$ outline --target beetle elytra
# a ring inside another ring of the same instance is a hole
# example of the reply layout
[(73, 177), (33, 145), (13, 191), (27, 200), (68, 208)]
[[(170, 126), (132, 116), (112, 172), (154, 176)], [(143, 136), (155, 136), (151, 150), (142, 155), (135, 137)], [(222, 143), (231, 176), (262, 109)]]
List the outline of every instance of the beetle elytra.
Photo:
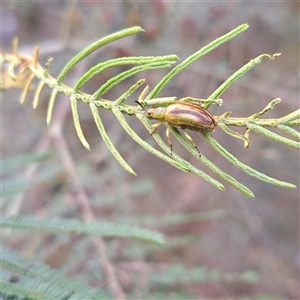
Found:
[(181, 128), (187, 140), (193, 145), (200, 155), (200, 151), (190, 135), (185, 132), (185, 128), (186, 129), (199, 132), (213, 132), (217, 124), (212, 114), (207, 110), (198, 104), (194, 103), (186, 102), (179, 100), (178, 101), (171, 103), (166, 106), (160, 107), (151, 107), (146, 109), (142, 106), (140, 102), (136, 101), (145, 111), (145, 116), (151, 119), (159, 120), (160, 122), (153, 125), (151, 127), (152, 130), (151, 135), (156, 132), (157, 128), (163, 123), (165, 122), (167, 127), (166, 131), (166, 135), (170, 148), (172, 155), (172, 144), (170, 138), (170, 126), (173, 126)]

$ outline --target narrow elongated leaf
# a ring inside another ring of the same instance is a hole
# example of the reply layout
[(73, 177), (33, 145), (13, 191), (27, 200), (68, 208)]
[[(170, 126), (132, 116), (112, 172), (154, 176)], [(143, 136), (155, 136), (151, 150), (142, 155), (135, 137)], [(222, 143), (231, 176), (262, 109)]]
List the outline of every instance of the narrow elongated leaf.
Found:
[(59, 218), (45, 219), (38, 218), (34, 216), (3, 216), (0, 223), (3, 228), (5, 227), (14, 229), (23, 230), (39, 231), (60, 233), (63, 232), (78, 234), (90, 234), (105, 237), (114, 237), (136, 239), (162, 244), (164, 239), (160, 233), (132, 226), (119, 224), (114, 224), (102, 221), (91, 223), (84, 223), (78, 220), (72, 219), (63, 219)]
[(170, 55), (168, 56), (162, 56), (153, 57), (155, 56), (145, 57), (123, 57), (109, 60), (99, 64), (93, 67), (80, 78), (76, 84), (75, 83), (74, 89), (76, 92), (80, 90), (84, 84), (85, 84), (90, 80), (97, 74), (101, 72), (110, 68), (122, 66), (127, 65), (141, 65), (157, 63), (162, 63), (167, 61), (174, 62), (178, 60), (178, 56), (174, 55)]
[(91, 299), (107, 299), (107, 295), (104, 295), (100, 290), (92, 288), (81, 283), (77, 280), (71, 279), (66, 277), (59, 271), (50, 269), (48, 266), (40, 262), (38, 263), (32, 261), (25, 257), (23, 257), (11, 249), (4, 247), (1, 250), (0, 262), (2, 268), (16, 273), (16, 282), (12, 284), (4, 281), (2, 283), (6, 285), (1, 285), (2, 289), (1, 292), (12, 295), (26, 295), (32, 299), (65, 299), (63, 298), (70, 299), (71, 296), (77, 295), (78, 299), (82, 299), (86, 298)]
[(50, 153), (46, 152), (42, 152), (40, 153), (33, 153), (25, 154), (18, 156), (2, 160), (1, 163), (0, 175), (6, 174), (6, 173), (14, 171), (17, 169), (27, 165), (30, 164), (44, 160), (50, 157)]
[(172, 127), (171, 130), (174, 135), (187, 150), (191, 153), (203, 164), (210, 169), (217, 175), (229, 184), (248, 197), (252, 199), (256, 198), (255, 197), (252, 191), (249, 189), (244, 185), (228, 174), (223, 171), (213, 163), (207, 159), (203, 154), (200, 158), (199, 154), (195, 149), (180, 133), (176, 128)]
[(258, 125), (253, 124), (249, 124), (248, 127), (252, 130), (261, 135), (269, 139), (282, 144), (299, 150), (300, 148), (300, 143), (292, 140), (288, 138), (282, 137), (282, 136), (268, 130)]
[(142, 27), (137, 26), (129, 28), (120, 31), (107, 36), (94, 43), (83, 50), (70, 61), (63, 69), (59, 75), (57, 79), (58, 84), (60, 84), (64, 79), (69, 72), (83, 59), (89, 55), (93, 52), (109, 43), (110, 43), (117, 40), (137, 33), (143, 31)]
[[(173, 78), (190, 65), (201, 57), (208, 53), (222, 44), (233, 38), (244, 31), (249, 27), (247, 24), (242, 24), (233, 30), (217, 39), (212, 42), (199, 50), (187, 58), (182, 62), (174, 68), (156, 85), (147, 98), (147, 99), (151, 99), (156, 97), (159, 93)], [(208, 97), (211, 99), (215, 99), (220, 97)]]
[(79, 139), (84, 147), (89, 151), (90, 151), (90, 147), (88, 143), (83, 134), (80, 123), (79, 118), (77, 106), (77, 99), (73, 96), (72, 95), (70, 99), (71, 101), (71, 106), (73, 118), (75, 128)]
[[(225, 189), (223, 185), (219, 182), (204, 172), (198, 169), (191, 164), (187, 161), (182, 158), (174, 152), (173, 151), (172, 156), (176, 162), (180, 163), (186, 167), (191, 172), (192, 172), (201, 178), (202, 178), (219, 189), (221, 190)], [(152, 135), (158, 144), (166, 153), (170, 152), (170, 148), (163, 141), (158, 133), (156, 133)], [(137, 116), (144, 125), (149, 131), (151, 131), (150, 127), (151, 125), (150, 121), (142, 114), (137, 114)], [(172, 130), (174, 129), (173, 127)]]
[[(212, 99), (220, 98), (223, 93), (237, 80), (240, 78), (257, 65), (262, 62), (262, 59), (265, 58), (273, 59), (279, 56), (279, 54), (274, 54), (273, 56), (266, 54), (264, 54), (259, 56), (254, 59), (252, 59), (245, 65), (237, 71), (227, 79), (207, 98)], [(205, 108), (209, 108), (211, 104), (207, 104), (206, 106), (205, 104)]]
[(112, 154), (115, 158), (125, 170), (132, 174), (136, 176), (136, 174), (133, 170), (126, 162), (117, 150), (108, 136), (106, 132), (103, 124), (99, 115), (97, 106), (93, 103), (90, 103), (90, 107), (94, 118), (94, 120), (100, 133), (103, 140)]
[(175, 62), (170, 62), (166, 61), (166, 62), (155, 63), (147, 64), (140, 66), (134, 67), (128, 70), (121, 73), (110, 79), (104, 84), (93, 94), (93, 99), (97, 99), (106, 93), (112, 88), (121, 82), (130, 77), (131, 77), (136, 74), (150, 70), (152, 70), (171, 67), (170, 66)]
[(249, 175), (257, 179), (268, 183), (287, 188), (294, 188), (297, 187), (293, 184), (278, 180), (274, 178), (268, 176), (255, 170), (248, 166), (242, 163), (230, 153), (215, 140), (208, 134), (202, 134), (206, 140), (210, 143), (212, 147), (220, 153), (223, 157), (243, 171)]
[(157, 150), (147, 143), (134, 132), (127, 122), (125, 118), (122, 113), (118, 109), (114, 107), (113, 110), (114, 113), (117, 118), (126, 132), (130, 135), (133, 140), (134, 140), (148, 151), (153, 154), (169, 163), (175, 167), (185, 172), (191, 171), (189, 169), (189, 168), (184, 165), (165, 155)]

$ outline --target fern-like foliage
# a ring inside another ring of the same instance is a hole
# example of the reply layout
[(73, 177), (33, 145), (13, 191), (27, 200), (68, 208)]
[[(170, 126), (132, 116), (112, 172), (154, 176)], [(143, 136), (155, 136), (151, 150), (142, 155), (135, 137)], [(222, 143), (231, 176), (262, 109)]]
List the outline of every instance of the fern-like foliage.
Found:
[(208, 211), (203, 213), (179, 214), (166, 215), (163, 219), (147, 216), (142, 216), (135, 218), (130, 218), (131, 222), (136, 222), (139, 224), (145, 224), (149, 226), (156, 226), (154, 227), (160, 226), (177, 225), (190, 222), (207, 221), (211, 221), (220, 219), (225, 217), (226, 216), (226, 212), (221, 209), (217, 209), (219, 210)]
[(1, 255), (0, 259), (1, 265), (1, 274), (2, 274), (0, 295), (6, 299), (90, 299), (110, 299), (113, 298), (98, 289), (86, 286), (77, 280), (67, 278), (59, 272), (51, 269), (45, 264), (35, 262), (21, 256), (13, 250), (3, 247), (5, 248), (1, 248)]
[(6, 159), (0, 160), (1, 166), (0, 174), (1, 178), (1, 198), (6, 198), (23, 192), (28, 189), (28, 187), (42, 180), (46, 177), (53, 176), (53, 173), (45, 174), (44, 177), (38, 177), (37, 179), (28, 181), (23, 179), (17, 178), (16, 180), (15, 176), (10, 175), (15, 173), (13, 172), (23, 167), (37, 163), (50, 157), (50, 153), (46, 152), (42, 152), (40, 153), (34, 153), (24, 154)]
[(44, 160), (50, 157), (50, 153), (46, 152), (43, 152), (39, 153), (33, 153), (25, 154), (14, 157), (12, 157), (7, 159), (1, 160), (1, 165), (0, 176), (5, 175), (29, 164), (30, 164)]
[(173, 285), (177, 283), (187, 284), (188, 283), (213, 282), (224, 281), (232, 281), (253, 283), (258, 281), (259, 278), (257, 273), (253, 271), (246, 271), (240, 274), (226, 274), (219, 272), (216, 270), (209, 270), (205, 267), (196, 267), (191, 269), (187, 269), (181, 265), (172, 265), (172, 266), (163, 270), (159, 270), (159, 272), (153, 272), (150, 279), (153, 284), (162, 285)]
[(163, 242), (163, 238), (161, 234), (153, 231), (122, 224), (114, 224), (102, 221), (91, 223), (84, 223), (78, 220), (72, 219), (67, 219), (53, 218), (49, 219), (43, 218), (43, 219), (32, 216), (3, 216), (1, 219), (1, 227), (4, 228), (8, 227), (17, 230), (42, 231), (48, 232), (61, 233), (86, 234), (110, 238), (114, 237), (135, 239), (162, 244)]
[[(75, 128), (80, 141), (86, 149), (90, 150), (89, 144), (82, 132), (77, 104), (79, 100), (89, 106), (100, 135), (112, 154), (122, 167), (130, 173), (136, 175), (134, 171), (123, 158), (107, 134), (99, 113), (99, 109), (106, 109), (111, 111), (130, 137), (149, 152), (184, 172), (191, 172), (205, 180), (219, 189), (224, 191), (224, 185), (190, 163), (175, 153), (170, 153), (169, 147), (163, 140), (158, 133), (154, 133), (153, 137), (157, 143), (166, 154), (156, 149), (143, 140), (130, 126), (125, 119), (124, 114), (137, 117), (150, 133), (151, 125), (147, 115), (140, 106), (133, 106), (124, 104), (128, 97), (144, 83), (144, 79), (140, 80), (117, 99), (113, 101), (102, 98), (110, 89), (126, 79), (138, 73), (150, 70), (171, 67), (179, 58), (175, 55), (152, 57), (126, 57), (108, 60), (93, 67), (82, 76), (73, 87), (68, 86), (63, 83), (64, 79), (77, 64), (99, 48), (124, 37), (141, 32), (142, 28), (135, 26), (107, 36), (87, 47), (67, 63), (56, 79), (48, 73), (48, 63), (44, 69), (38, 62), (38, 48), (36, 48), (33, 57), (24, 56), (18, 53), (17, 39), (13, 45), (13, 53), (2, 53), (1, 61), (8, 64), (5, 80), (2, 84), (2, 88), (8, 88), (12, 86), (24, 88), (19, 102), (24, 103), (28, 91), (32, 85), (32, 81), (36, 76), (40, 81), (33, 100), (33, 107), (37, 108), (43, 86), (48, 85), (53, 91), (48, 105), (47, 124), (50, 124), (57, 94), (64, 93), (70, 100)], [(251, 116), (245, 117), (230, 117), (230, 111), (220, 116), (214, 116), (218, 127), (230, 136), (243, 140), (245, 148), (250, 147), (249, 133), (252, 131), (272, 140), (293, 148), (300, 149), (300, 133), (291, 127), (299, 126), (300, 120), (300, 109), (278, 119), (261, 119), (262, 116), (272, 109), (281, 101), (277, 98), (273, 100), (261, 111)], [(199, 58), (246, 30), (249, 25), (243, 24), (230, 32), (220, 37), (187, 58), (175, 67), (146, 95), (146, 88), (141, 94), (139, 100), (145, 106), (166, 106), (176, 101), (176, 97), (170, 97), (158, 98), (159, 93), (173, 78)], [(220, 178), (253, 200), (255, 195), (248, 188), (214, 164), (203, 155), (200, 156), (194, 147), (180, 132), (176, 127), (171, 126), (171, 132), (186, 149), (204, 165), (212, 171)], [(221, 95), (238, 79), (261, 62), (265, 58), (274, 59), (281, 54), (270, 55), (264, 54), (253, 59), (231, 76), (205, 100), (187, 97), (179, 100), (197, 103), (207, 109), (212, 104), (222, 105)], [(267, 183), (287, 188), (295, 188), (294, 184), (288, 183), (263, 174), (244, 164), (229, 152), (208, 133), (200, 132), (206, 141), (221, 155), (234, 165), (249, 175)], [(126, 65), (134, 65), (133, 67), (111, 78), (91, 94), (82, 92), (82, 88), (97, 74), (109, 68)], [(245, 127), (246, 131), (244, 136), (228, 127), (231, 126)], [(273, 132), (268, 128), (277, 128), (291, 137), (287, 138)], [(20, 72), (16, 75), (14, 71), (16, 66), (20, 66)]]

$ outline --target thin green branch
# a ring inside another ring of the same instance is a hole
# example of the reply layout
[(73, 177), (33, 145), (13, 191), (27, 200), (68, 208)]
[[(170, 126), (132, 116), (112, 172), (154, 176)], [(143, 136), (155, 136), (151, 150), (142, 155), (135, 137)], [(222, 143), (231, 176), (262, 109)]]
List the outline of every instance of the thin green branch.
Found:
[[(229, 117), (230, 113), (228, 112), (219, 117), (215, 117), (218, 126), (226, 133), (236, 138), (240, 138), (244, 140), (245, 147), (249, 147), (249, 133), (250, 129), (276, 142), (282, 143), (287, 146), (299, 149), (299, 143), (290, 139), (281, 136), (271, 131), (262, 127), (274, 127), (279, 129), (291, 135), (299, 140), (300, 134), (296, 131), (289, 127), (292, 126), (299, 126), (299, 114), (300, 110), (288, 115), (288, 116), (277, 119), (258, 119), (263, 115), (273, 109), (281, 100), (278, 97), (269, 103), (263, 110), (250, 116), (246, 118), (233, 118)], [(244, 136), (243, 136), (236, 132), (231, 130), (226, 126), (238, 126), (248, 128)], [(284, 125), (288, 122), (289, 126)]]
[(261, 116), (272, 110), (275, 106), (276, 105), (281, 102), (281, 99), (279, 98), (275, 98), (277, 99), (274, 99), (261, 111), (252, 115), (253, 116), (248, 117), (247, 120), (253, 120), (257, 119)]
[(281, 119), (283, 118), (275, 119), (272, 118), (268, 119), (256, 119), (253, 121), (249, 120), (251, 121), (249, 122), (248, 118), (230, 117), (228, 117), (228, 113), (231, 113), (229, 112), (226, 113), (220, 116), (214, 116), (214, 117), (218, 124), (221, 122), (229, 126), (248, 127), (249, 124), (253, 124), (264, 127), (277, 127), (279, 123), (280, 124), (285, 125), (291, 127), (299, 127), (300, 123), (300, 119), (295, 119), (290, 121), (286, 121), (282, 122)]
[(237, 132), (232, 130), (223, 123), (222, 122), (218, 122), (218, 127), (222, 129), (224, 132), (233, 137), (236, 138), (240, 139), (244, 141), (244, 146), (245, 148), (249, 148), (250, 144), (249, 137), (245, 135), (242, 135)]
[[(83, 59), (94, 51), (107, 44), (126, 36), (142, 31), (141, 27), (132, 27), (107, 36), (86, 48), (73, 58), (64, 68), (56, 80), (48, 72), (49, 60), (44, 68), (38, 64), (38, 49), (37, 47), (33, 58), (18, 55), (17, 43), (14, 44), (13, 54), (0, 53), (0, 60), (8, 64), (8, 75), (12, 78), (19, 78), (14, 73), (14, 67), (20, 65), (22, 70), (27, 70), (30, 75), (22, 83), (23, 92), (20, 102), (24, 102), (26, 96), (32, 80), (36, 77), (41, 80), (35, 95), (33, 106), (37, 108), (39, 97), (44, 85), (49, 85), (52, 91), (47, 113), (47, 125), (51, 121), (55, 100), (58, 93), (63, 93), (70, 98), (74, 122), (78, 138), (89, 151), (89, 146), (84, 136), (80, 125), (77, 105), (77, 101), (89, 103), (95, 122), (104, 141), (116, 159), (129, 173), (136, 174), (124, 160), (116, 149), (106, 132), (99, 115), (97, 107), (113, 111), (118, 120), (128, 134), (138, 143), (148, 151), (169, 163), (175, 167), (185, 172), (192, 172), (222, 190), (224, 186), (214, 179), (196, 168), (175, 153), (170, 157), (157, 150), (141, 139), (128, 124), (123, 114), (135, 115), (151, 133), (151, 123), (142, 108), (166, 106), (176, 101), (176, 97), (169, 97), (155, 98), (170, 81), (183, 70), (202, 56), (234, 37), (248, 28), (248, 24), (243, 24), (232, 31), (217, 39), (190, 56), (170, 71), (154, 88), (147, 97), (148, 86), (140, 93), (139, 101), (142, 107), (123, 104), (128, 98), (144, 82), (144, 78), (138, 81), (117, 99), (113, 101), (100, 98), (113, 87), (124, 80), (138, 73), (153, 69), (169, 67), (179, 58), (175, 55), (160, 57), (128, 57), (113, 59), (99, 64), (92, 68), (81, 77), (73, 88), (62, 83), (66, 75)], [(261, 111), (247, 118), (230, 118), (230, 112), (225, 113), (221, 116), (214, 116), (217, 125), (226, 133), (232, 136), (243, 140), (245, 146), (249, 147), (249, 132), (252, 130), (272, 140), (300, 150), (300, 143), (279, 135), (263, 127), (274, 127), (288, 134), (293, 138), (300, 140), (300, 133), (292, 128), (300, 125), (300, 109), (288, 115), (278, 119), (260, 119), (260, 117), (272, 109), (281, 101), (277, 98), (273, 100)], [(281, 54), (268, 55), (263, 54), (250, 61), (231, 76), (207, 99), (195, 99), (188, 96), (177, 101), (197, 103), (206, 109), (212, 104), (222, 105), (222, 99), (218, 98), (239, 78), (261, 62), (263, 58), (274, 59)], [(224, 180), (249, 197), (254, 198), (253, 192), (217, 167), (204, 156), (200, 157), (195, 148), (175, 127), (171, 127), (173, 134), (197, 159)], [(256, 171), (240, 162), (207, 133), (201, 133), (208, 142), (226, 159), (246, 173), (262, 181), (287, 188), (294, 188), (294, 185), (275, 179)], [(98, 73), (108, 68), (131, 64), (138, 65), (112, 78), (105, 83), (92, 95), (81, 92), (81, 87)], [(171, 149), (156, 132), (153, 137), (162, 149), (169, 154)], [(242, 135), (228, 128), (228, 126), (246, 127), (246, 133)]]

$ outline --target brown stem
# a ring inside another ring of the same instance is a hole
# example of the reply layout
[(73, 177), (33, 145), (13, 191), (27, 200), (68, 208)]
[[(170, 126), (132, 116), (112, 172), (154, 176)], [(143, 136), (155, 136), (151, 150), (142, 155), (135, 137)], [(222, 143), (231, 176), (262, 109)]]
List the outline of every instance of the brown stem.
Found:
[[(57, 107), (53, 118), (53, 122), (50, 129), (52, 138), (57, 151), (60, 157), (61, 162), (69, 177), (70, 181), (75, 193), (75, 198), (82, 212), (82, 217), (85, 222), (94, 222), (96, 219), (92, 210), (89, 204), (88, 198), (77, 175), (75, 164), (68, 146), (61, 130), (66, 116), (70, 111), (70, 104), (67, 98), (65, 101), (58, 101)], [(94, 242), (100, 258), (104, 272), (106, 275), (109, 286), (116, 299), (127, 299), (118, 281), (113, 267), (107, 255), (104, 240), (99, 237), (95, 237)]]

